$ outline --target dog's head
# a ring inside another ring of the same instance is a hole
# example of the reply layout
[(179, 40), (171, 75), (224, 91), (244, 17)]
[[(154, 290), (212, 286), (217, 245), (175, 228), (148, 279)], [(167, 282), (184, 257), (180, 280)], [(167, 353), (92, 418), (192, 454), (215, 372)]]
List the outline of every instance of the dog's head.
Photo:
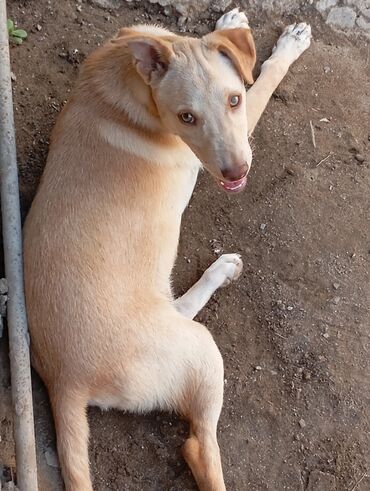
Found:
[(211, 33), (201, 39), (164, 37), (144, 35), (130, 38), (127, 43), (133, 57), (136, 70), (150, 88), (161, 120), (166, 129), (179, 136), (192, 149), (204, 166), (218, 181), (227, 192), (239, 192), (245, 187), (247, 174), (251, 165), (252, 154), (248, 139), (248, 124), (246, 110), (246, 98), (245, 83), (253, 83), (252, 72), (256, 58), (254, 42), (249, 29), (231, 29)]

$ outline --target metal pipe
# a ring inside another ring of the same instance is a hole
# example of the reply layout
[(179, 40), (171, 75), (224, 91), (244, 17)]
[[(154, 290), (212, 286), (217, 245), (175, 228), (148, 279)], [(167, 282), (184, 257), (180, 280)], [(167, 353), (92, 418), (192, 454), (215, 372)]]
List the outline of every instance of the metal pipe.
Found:
[(5, 269), (8, 286), (8, 302), (7, 307), (12, 393), (14, 412), (14, 431), (16, 451), (17, 485), (20, 491), (37, 491), (37, 475), (35, 441), (33, 412), (28, 329), (25, 304), (23, 276), (22, 240), (18, 177), (12, 95), (10, 63), (6, 8), (6, 0), (0, 0), (0, 163), (2, 220)]

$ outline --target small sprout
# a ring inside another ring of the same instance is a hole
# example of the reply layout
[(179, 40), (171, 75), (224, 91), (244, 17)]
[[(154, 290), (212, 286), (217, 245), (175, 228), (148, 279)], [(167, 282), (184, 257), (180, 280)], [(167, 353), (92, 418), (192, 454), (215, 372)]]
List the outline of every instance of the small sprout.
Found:
[(28, 35), (26, 31), (22, 29), (19, 29), (15, 28), (14, 23), (11, 19), (7, 19), (7, 26), (9, 37), (14, 43), (18, 44), (22, 44), (23, 40), (25, 40), (26, 39)]

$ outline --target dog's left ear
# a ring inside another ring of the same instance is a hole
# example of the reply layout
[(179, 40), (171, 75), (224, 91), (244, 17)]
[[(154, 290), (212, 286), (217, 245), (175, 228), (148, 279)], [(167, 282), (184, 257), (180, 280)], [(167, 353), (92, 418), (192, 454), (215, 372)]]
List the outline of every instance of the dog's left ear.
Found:
[(251, 29), (239, 28), (232, 29), (218, 30), (204, 37), (204, 39), (211, 48), (215, 48), (230, 59), (235, 67), (242, 77), (244, 81), (252, 85), (254, 81), (252, 72), (256, 61), (256, 51)]
[(147, 84), (150, 85), (160, 80), (167, 71), (173, 52), (171, 43), (158, 37), (142, 36), (140, 37), (134, 37), (127, 40), (127, 45), (133, 57), (136, 69)]

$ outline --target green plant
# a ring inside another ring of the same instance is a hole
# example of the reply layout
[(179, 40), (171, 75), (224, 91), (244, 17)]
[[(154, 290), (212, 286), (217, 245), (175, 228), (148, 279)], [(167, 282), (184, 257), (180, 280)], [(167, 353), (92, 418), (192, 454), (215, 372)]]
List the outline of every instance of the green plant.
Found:
[(14, 23), (11, 19), (7, 19), (7, 26), (9, 37), (11, 40), (17, 44), (22, 44), (23, 40), (25, 40), (26, 39), (28, 35), (26, 31), (22, 29), (15, 28)]

